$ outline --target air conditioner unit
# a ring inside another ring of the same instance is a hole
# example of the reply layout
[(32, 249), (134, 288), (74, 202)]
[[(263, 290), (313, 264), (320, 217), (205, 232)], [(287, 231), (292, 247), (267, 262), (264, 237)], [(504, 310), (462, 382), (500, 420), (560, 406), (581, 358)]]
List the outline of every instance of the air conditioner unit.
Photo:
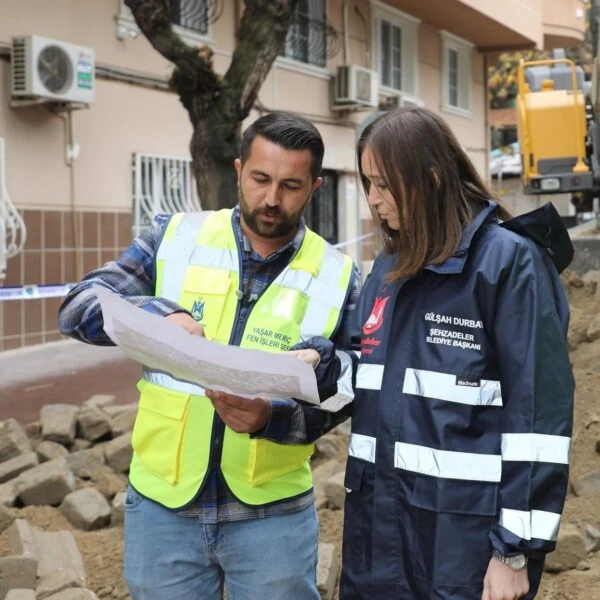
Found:
[(378, 109), (382, 111), (391, 110), (403, 106), (409, 106), (424, 107), (425, 103), (420, 98), (406, 94), (402, 92), (400, 92), (393, 94), (388, 94), (382, 95), (379, 99)]
[(90, 104), (94, 98), (94, 49), (35, 35), (12, 38), (11, 61), (11, 93), (13, 102), (17, 104), (22, 101), (75, 103)]
[(376, 108), (378, 104), (377, 89), (378, 91), (378, 77), (375, 71), (355, 65), (348, 65), (346, 66), (339, 66), (337, 72), (333, 85), (333, 96), (332, 109), (337, 110), (364, 108)]

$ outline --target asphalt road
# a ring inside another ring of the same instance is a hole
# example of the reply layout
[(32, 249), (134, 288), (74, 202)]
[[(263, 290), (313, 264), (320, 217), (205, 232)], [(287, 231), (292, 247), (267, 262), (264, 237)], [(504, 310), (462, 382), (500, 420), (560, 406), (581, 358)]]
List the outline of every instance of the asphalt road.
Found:
[(126, 358), (118, 348), (98, 348), (77, 342), (65, 341), (0, 353), (0, 421), (12, 417), (25, 424), (39, 419), (41, 407), (46, 404), (59, 403), (80, 404), (94, 394), (113, 394), (119, 404), (137, 401), (136, 381), (140, 378), (141, 368), (138, 363)]

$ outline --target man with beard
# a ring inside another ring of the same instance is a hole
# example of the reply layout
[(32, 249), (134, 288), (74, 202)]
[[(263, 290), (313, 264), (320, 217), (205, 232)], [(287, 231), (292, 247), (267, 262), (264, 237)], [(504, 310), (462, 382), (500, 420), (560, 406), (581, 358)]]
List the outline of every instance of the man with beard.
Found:
[[(125, 511), (124, 573), (133, 600), (172, 600), (221, 599), (224, 586), (230, 600), (276, 599), (317, 600), (316, 575), (318, 531), (309, 463), (313, 440), (344, 419), (288, 400), (248, 399), (204, 389), (145, 367), (140, 384), (140, 404), (132, 437), (133, 455)], [(352, 368), (334, 354), (332, 340), (347, 345), (349, 314), (359, 294), (360, 278), (351, 260), (305, 226), (302, 213), (321, 182), (320, 174), (324, 149), (320, 134), (309, 121), (287, 113), (272, 113), (257, 120), (243, 134), (240, 156), (235, 162), (240, 204), (232, 210), (160, 216), (118, 259), (90, 273), (69, 293), (58, 314), (62, 333), (88, 343), (108, 346), (99, 303), (90, 286), (99, 283), (143, 309), (170, 319), (193, 335), (204, 335), (215, 342), (276, 352), (289, 351), (302, 341), (317, 336), (312, 348), (304, 343), (295, 355), (314, 364), (317, 374), (323, 399), (350, 385)]]

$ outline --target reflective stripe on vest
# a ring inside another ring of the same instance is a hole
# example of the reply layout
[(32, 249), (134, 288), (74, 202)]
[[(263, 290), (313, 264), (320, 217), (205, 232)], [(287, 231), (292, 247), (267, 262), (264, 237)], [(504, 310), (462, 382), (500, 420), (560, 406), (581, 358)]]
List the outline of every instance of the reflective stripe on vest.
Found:
[[(132, 440), (134, 452), (130, 474), (131, 483), (141, 493), (171, 508), (183, 506), (194, 498), (203, 483), (210, 462), (214, 413), (202, 387), (176, 380), (166, 374), (146, 369), (140, 385), (140, 407)], [(237, 245), (231, 223), (232, 210), (180, 215), (172, 217), (157, 253), (157, 295), (177, 302), (192, 313), (205, 329), (207, 337), (220, 343), (229, 343), (239, 300), (240, 274)], [(330, 337), (338, 326), (349, 289), (353, 262), (307, 228), (303, 243), (291, 262), (256, 301), (247, 319), (240, 346), (276, 352), (286, 350), (303, 338), (319, 335)], [(229, 488), (244, 504), (263, 505), (300, 495), (310, 490), (312, 483), (308, 458), (313, 452), (313, 445), (282, 445), (236, 433), (225, 427), (220, 467)]]

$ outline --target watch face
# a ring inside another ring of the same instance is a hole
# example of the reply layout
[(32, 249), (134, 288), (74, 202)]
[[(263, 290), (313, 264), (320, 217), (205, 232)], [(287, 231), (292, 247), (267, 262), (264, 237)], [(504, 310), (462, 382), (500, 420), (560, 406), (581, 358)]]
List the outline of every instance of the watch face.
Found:
[(510, 567), (516, 570), (520, 570), (524, 568), (526, 564), (525, 556), (522, 554), (516, 556), (508, 557), (507, 562)]

